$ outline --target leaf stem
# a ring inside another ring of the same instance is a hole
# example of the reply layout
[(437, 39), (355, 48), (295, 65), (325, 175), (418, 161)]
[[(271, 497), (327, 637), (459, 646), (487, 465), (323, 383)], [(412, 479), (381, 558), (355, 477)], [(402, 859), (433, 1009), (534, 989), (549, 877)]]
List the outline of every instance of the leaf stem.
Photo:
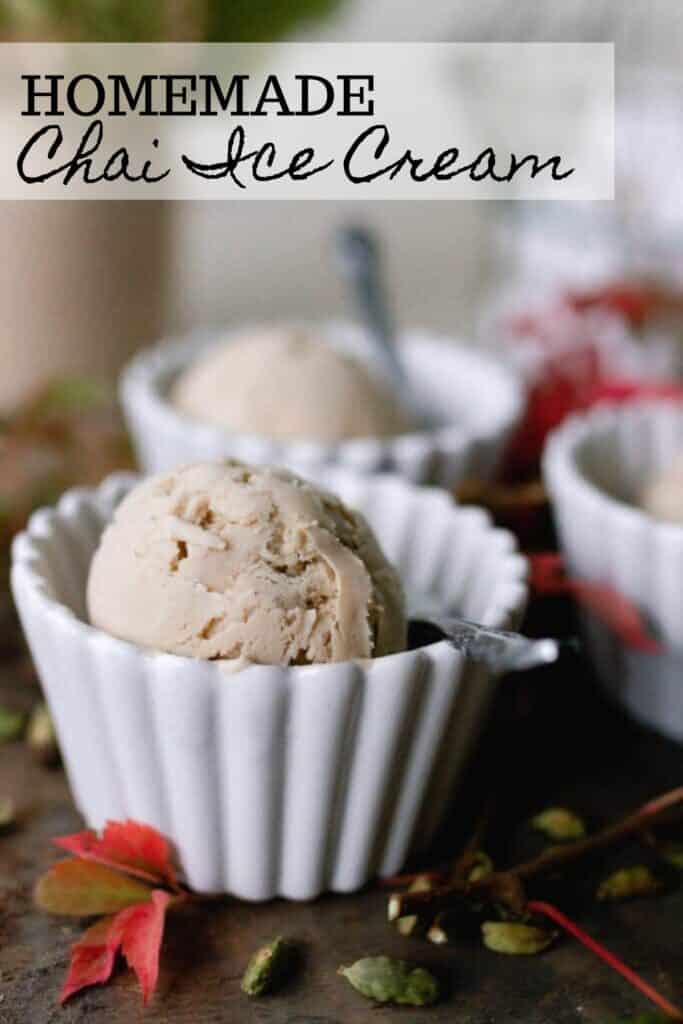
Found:
[(671, 1003), (608, 949), (595, 940), (553, 905), (542, 901), (529, 901), (528, 906), (529, 911), (545, 916), (561, 927), (617, 972), (668, 1016), (674, 1021), (683, 1021), (683, 1012)]
[(520, 884), (547, 872), (572, 864), (591, 854), (614, 845), (644, 830), (683, 802), (683, 785), (648, 802), (618, 822), (593, 835), (580, 840), (547, 849), (537, 857), (507, 870), (493, 873), (473, 883), (468, 884), (459, 880), (431, 891), (398, 893), (392, 896), (392, 910), (398, 917), (413, 914), (421, 915), (430, 910), (451, 906), (466, 894), (485, 899), (488, 894), (500, 902), (507, 890), (512, 894), (517, 905)]
[(620, 821), (585, 839), (546, 850), (536, 858), (512, 869), (519, 879), (526, 880), (611, 846), (639, 832), (677, 805), (683, 803), (683, 785), (650, 801)]

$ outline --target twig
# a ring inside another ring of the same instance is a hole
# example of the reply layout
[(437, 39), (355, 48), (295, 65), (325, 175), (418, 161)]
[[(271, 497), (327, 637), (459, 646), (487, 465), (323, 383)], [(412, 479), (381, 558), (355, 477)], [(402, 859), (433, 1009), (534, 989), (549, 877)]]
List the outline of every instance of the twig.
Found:
[(454, 906), (467, 896), (506, 904), (516, 911), (520, 911), (520, 896), (523, 902), (522, 883), (552, 870), (572, 864), (595, 852), (612, 846), (652, 825), (674, 808), (683, 803), (683, 785), (650, 801), (619, 822), (587, 838), (550, 848), (535, 858), (505, 871), (495, 872), (472, 883), (458, 881), (426, 892), (398, 893), (391, 896), (388, 911), (390, 920), (410, 914), (421, 916)]
[(494, 800), (492, 796), (488, 801), (482, 813), (477, 820), (474, 829), (461, 854), (455, 862), (450, 875), (450, 884), (457, 885), (466, 885), (471, 871), (477, 862), (477, 855), (480, 851), (487, 834), (493, 814), (494, 806)]

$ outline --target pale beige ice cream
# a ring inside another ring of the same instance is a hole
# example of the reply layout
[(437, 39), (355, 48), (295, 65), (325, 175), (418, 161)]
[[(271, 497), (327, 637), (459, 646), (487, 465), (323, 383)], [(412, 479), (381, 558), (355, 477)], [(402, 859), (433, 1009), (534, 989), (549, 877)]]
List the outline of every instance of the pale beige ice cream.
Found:
[(683, 454), (681, 452), (669, 467), (651, 480), (643, 490), (640, 503), (644, 510), (656, 518), (665, 521), (683, 524)]
[(392, 394), (361, 364), (303, 328), (265, 328), (258, 332), (246, 333), (225, 344), (214, 346), (181, 374), (171, 392), (171, 401), (182, 412), (198, 420), (217, 424), (237, 433), (257, 435), (283, 440), (314, 440), (330, 442), (363, 437), (387, 437), (411, 431), (411, 422)]
[(334, 497), (284, 470), (226, 462), (194, 464), (144, 480), (125, 497), (104, 533), (91, 565), (86, 596), (90, 622), (113, 636), (158, 650), (205, 659), (241, 659), (264, 664), (303, 664), (379, 656), (403, 649), (406, 641), (402, 586), (365, 520)]

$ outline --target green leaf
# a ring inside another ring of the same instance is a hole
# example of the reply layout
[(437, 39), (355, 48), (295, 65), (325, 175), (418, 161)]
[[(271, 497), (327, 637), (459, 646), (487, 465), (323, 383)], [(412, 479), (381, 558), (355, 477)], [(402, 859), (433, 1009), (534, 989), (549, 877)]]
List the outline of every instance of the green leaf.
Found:
[(40, 402), (40, 411), (45, 414), (74, 413), (82, 412), (106, 403), (110, 397), (106, 388), (98, 382), (87, 378), (71, 377), (65, 377), (54, 381), (49, 385)]
[(0, 743), (7, 742), (18, 739), (22, 734), (26, 721), (26, 715), (22, 712), (0, 707)]
[(85, 916), (114, 913), (133, 904), (148, 901), (151, 897), (152, 889), (142, 882), (114, 871), (98, 863), (81, 860), (66, 860), (57, 863), (38, 881), (34, 893), (35, 903), (42, 909), (51, 913), (75, 916)]
[(210, 0), (207, 4), (206, 36), (209, 41), (269, 41), (281, 37), (298, 22), (306, 22), (326, 16), (338, 5), (339, 0), (232, 0), (228, 3), (217, 0)]

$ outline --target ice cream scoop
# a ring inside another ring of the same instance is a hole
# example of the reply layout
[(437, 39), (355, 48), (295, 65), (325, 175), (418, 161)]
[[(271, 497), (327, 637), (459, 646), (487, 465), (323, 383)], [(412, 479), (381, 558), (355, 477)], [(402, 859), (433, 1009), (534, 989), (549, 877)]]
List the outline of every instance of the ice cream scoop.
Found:
[(644, 488), (641, 497), (641, 507), (656, 519), (675, 523), (683, 524), (683, 453), (680, 453), (667, 469), (652, 478)]
[(287, 471), (232, 462), (206, 462), (151, 477), (134, 487), (117, 508), (91, 563), (87, 591), (88, 611), (91, 623), (114, 636), (156, 650), (205, 659), (240, 659), (263, 664), (304, 664), (374, 657), (399, 651), (405, 646), (406, 623), (401, 583), (364, 518), (331, 495)]
[(220, 425), (233, 432), (286, 440), (338, 441), (364, 437), (388, 437), (410, 431), (412, 423), (409, 415), (387, 387), (357, 360), (337, 350), (323, 338), (302, 327), (277, 328), (272, 327), (246, 333), (222, 345), (213, 346), (182, 373), (174, 385), (170, 396), (177, 409), (196, 419)]

